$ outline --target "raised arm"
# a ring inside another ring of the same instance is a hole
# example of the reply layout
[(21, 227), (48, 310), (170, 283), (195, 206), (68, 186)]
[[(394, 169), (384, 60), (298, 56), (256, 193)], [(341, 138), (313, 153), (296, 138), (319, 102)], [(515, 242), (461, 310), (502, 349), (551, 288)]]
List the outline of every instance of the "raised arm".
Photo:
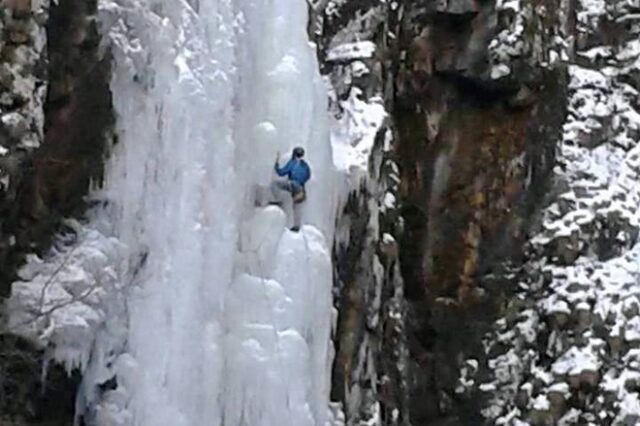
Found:
[(278, 176), (283, 176), (288, 175), (291, 170), (293, 163), (293, 158), (291, 158), (285, 165), (284, 167), (280, 168), (277, 161), (276, 162), (274, 166), (274, 168)]

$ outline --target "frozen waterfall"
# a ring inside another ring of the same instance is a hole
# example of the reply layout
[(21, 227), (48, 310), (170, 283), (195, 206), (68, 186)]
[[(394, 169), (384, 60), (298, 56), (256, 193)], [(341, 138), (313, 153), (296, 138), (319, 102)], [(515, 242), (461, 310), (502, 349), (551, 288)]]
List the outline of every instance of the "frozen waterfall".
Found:
[[(327, 122), (326, 88), (319, 74), (314, 49), (306, 37), (307, 3), (297, 0), (103, 0), (100, 17), (105, 46), (113, 57), (112, 93), (117, 119), (118, 143), (113, 147), (103, 187), (92, 194), (102, 204), (91, 212), (89, 224), (72, 223), (78, 235), (76, 243), (44, 260), (34, 258), (24, 267), (10, 299), (11, 323), (17, 331), (53, 348), (53, 358), (85, 371), (77, 412), (88, 424), (152, 426), (314, 426), (326, 424), (332, 352), (330, 338), (333, 311), (331, 301), (332, 271), (330, 252), (338, 195)], [(295, 144), (305, 146), (313, 172), (303, 213), (305, 225), (300, 233), (289, 232), (290, 208), (254, 207), (255, 186), (270, 182), (276, 153), (285, 156)], [(42, 317), (43, 307), (34, 305), (37, 293), (56, 307)], [(79, 298), (77, 288), (86, 289), (88, 296)]]

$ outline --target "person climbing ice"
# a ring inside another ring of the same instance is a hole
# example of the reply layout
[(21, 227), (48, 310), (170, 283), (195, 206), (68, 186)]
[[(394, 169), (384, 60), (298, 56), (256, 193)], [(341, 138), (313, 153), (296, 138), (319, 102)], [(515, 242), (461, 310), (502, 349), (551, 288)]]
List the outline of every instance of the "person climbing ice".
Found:
[(293, 205), (293, 225), (291, 230), (296, 232), (299, 231), (301, 225), (300, 210), (300, 204), (305, 201), (306, 197), (305, 183), (311, 178), (311, 170), (308, 164), (303, 158), (305, 154), (304, 148), (300, 147), (294, 147), (290, 160), (282, 167), (279, 166), (278, 155), (276, 158), (274, 169), (277, 174), (280, 178), (273, 181), (270, 186), (271, 191), (274, 201), (270, 204), (281, 205), (284, 201), (284, 193), (290, 194)]

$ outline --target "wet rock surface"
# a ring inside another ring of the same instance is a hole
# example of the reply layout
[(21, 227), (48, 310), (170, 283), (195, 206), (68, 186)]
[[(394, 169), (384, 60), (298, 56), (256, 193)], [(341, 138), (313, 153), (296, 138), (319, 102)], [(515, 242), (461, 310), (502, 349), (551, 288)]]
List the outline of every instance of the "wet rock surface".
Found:
[(413, 424), (455, 425), (482, 424), (483, 394), (462, 394), (456, 391), (463, 369), (466, 381), (472, 376), (486, 374), (481, 337), (504, 302), (511, 298), (513, 265), (519, 264), (528, 229), (547, 189), (565, 111), (567, 78), (565, 66), (559, 58), (568, 56), (567, 48), (556, 40), (566, 32), (566, 11), (557, 3), (517, 1), (460, 3), (434, 8), (406, 4), (399, 39), (399, 54), (393, 115), (399, 132), (397, 156), (401, 172), (401, 197), (406, 230), (400, 243), (401, 262), (406, 294), (410, 308), (407, 321), (410, 353), (410, 416)]
[[(571, 54), (571, 46), (565, 41), (574, 26), (571, 2), (389, 2), (321, 2), (325, 8), (316, 10), (310, 25), (337, 99), (347, 99), (354, 85), (366, 97), (382, 93), (395, 137), (392, 152), (385, 154), (398, 165), (400, 181), (396, 191), (403, 232), (396, 232), (403, 289), (402, 328), (408, 356), (403, 365), (404, 386), (396, 387), (406, 405), (399, 411), (401, 424), (467, 425), (485, 423), (482, 411), (488, 394), (481, 392), (460, 392), (460, 381), (489, 375), (482, 338), (515, 291), (514, 278), (523, 259), (522, 247), (549, 188), (557, 145), (565, 115), (568, 80), (566, 63)], [(358, 345), (366, 347), (366, 334), (361, 325), (372, 300), (361, 295), (374, 285), (370, 266), (357, 266), (350, 292), (343, 291), (336, 299), (342, 316), (351, 318), (339, 327), (337, 339), (348, 332), (354, 354)], [(338, 267), (358, 259), (371, 259), (373, 242), (357, 230), (344, 252), (337, 255)], [(365, 226), (364, 200), (375, 199), (370, 190), (354, 194), (353, 211), (344, 214), (362, 221), (352, 221), (352, 227)], [(344, 367), (334, 378), (334, 398), (349, 406), (349, 386), (344, 387)], [(350, 367), (352, 383), (376, 376)], [(346, 424), (357, 424), (363, 417), (347, 408)], [(373, 391), (372, 398), (383, 401), (382, 392)], [(360, 309), (349, 310), (349, 301)]]

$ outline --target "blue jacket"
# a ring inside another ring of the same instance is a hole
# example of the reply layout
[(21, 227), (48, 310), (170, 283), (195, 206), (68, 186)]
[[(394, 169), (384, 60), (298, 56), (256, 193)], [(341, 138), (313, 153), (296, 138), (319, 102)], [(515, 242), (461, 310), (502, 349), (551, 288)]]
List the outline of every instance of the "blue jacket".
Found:
[(294, 158), (292, 157), (285, 165), (284, 167), (280, 168), (276, 162), (275, 169), (276, 173), (280, 176), (288, 176), (289, 180), (293, 181), (304, 187), (305, 184), (309, 179), (311, 175), (311, 171), (309, 165), (302, 159)]

